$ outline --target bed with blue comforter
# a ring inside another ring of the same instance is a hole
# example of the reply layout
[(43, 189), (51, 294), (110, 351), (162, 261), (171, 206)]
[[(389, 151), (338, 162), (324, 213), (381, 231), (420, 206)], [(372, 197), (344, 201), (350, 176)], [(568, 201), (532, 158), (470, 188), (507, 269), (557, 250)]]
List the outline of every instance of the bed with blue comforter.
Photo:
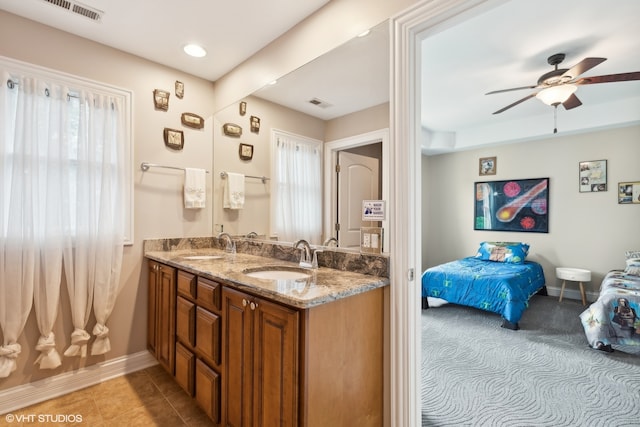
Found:
[(581, 321), (587, 339), (591, 347), (608, 352), (613, 351), (612, 345), (635, 346), (640, 346), (640, 282), (640, 277), (636, 274), (629, 274), (629, 268), (625, 271), (621, 270), (615, 270), (606, 274), (602, 282), (598, 299), (587, 308), (580, 316)]
[(503, 319), (503, 327), (515, 330), (519, 329), (518, 323), (529, 302), (530, 297), (542, 290), (546, 291), (544, 274), (541, 265), (535, 262), (523, 260), (519, 263), (501, 262), (481, 258), (477, 256), (464, 258), (429, 268), (422, 274), (422, 286), (423, 308), (428, 308), (427, 297), (436, 297), (451, 303), (473, 307), (500, 314)]

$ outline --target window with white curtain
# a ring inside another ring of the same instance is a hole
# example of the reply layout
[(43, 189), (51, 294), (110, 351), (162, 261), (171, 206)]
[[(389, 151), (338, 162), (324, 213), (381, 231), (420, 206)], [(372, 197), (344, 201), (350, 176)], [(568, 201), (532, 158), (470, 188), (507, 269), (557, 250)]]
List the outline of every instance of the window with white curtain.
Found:
[(272, 176), (271, 183), (272, 187), (271, 202), (272, 233), (278, 236), (279, 240), (289, 242), (300, 239), (304, 239), (312, 243), (321, 242), (322, 217), (322, 141), (317, 140), (273, 129), (271, 138), (272, 150)]
[(41, 336), (35, 348), (42, 353), (35, 362), (43, 369), (53, 369), (61, 364), (52, 330), (58, 312), (61, 281), (64, 270), (74, 329), (66, 356), (86, 356), (90, 335), (85, 331), (92, 309), (96, 320), (91, 354), (103, 354), (110, 350), (107, 322), (121, 286), (120, 275), (124, 245), (132, 240), (131, 117), (131, 92), (36, 66), (0, 57), (0, 327), (3, 340), (0, 350), (0, 379), (16, 370), (16, 361), (21, 351), (18, 341), (33, 305)]

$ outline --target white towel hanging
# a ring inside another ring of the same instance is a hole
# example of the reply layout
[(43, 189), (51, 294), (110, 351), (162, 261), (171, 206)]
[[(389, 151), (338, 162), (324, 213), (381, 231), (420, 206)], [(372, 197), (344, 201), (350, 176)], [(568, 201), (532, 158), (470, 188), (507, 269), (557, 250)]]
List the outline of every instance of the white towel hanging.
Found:
[(234, 173), (227, 173), (227, 177), (225, 181), (223, 200), (223, 207), (229, 209), (241, 209), (244, 207), (245, 195), (245, 178), (244, 174)]
[(185, 168), (184, 195), (184, 207), (187, 209), (197, 209), (204, 208), (206, 203), (206, 171), (203, 169), (189, 168)]

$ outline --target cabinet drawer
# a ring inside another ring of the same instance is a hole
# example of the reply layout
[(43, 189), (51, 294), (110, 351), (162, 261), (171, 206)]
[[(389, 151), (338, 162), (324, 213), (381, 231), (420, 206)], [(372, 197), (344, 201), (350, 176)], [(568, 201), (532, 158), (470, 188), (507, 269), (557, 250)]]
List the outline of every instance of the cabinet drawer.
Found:
[(195, 391), (196, 399), (199, 404), (216, 425), (220, 422), (220, 392), (221, 388), (219, 375), (202, 361), (198, 359), (195, 364)]
[(198, 277), (197, 282), (197, 303), (202, 306), (212, 311), (220, 312), (221, 308), (221, 295), (222, 285), (212, 280), (205, 279), (201, 277)]
[(194, 386), (195, 364), (195, 355), (180, 343), (176, 343), (175, 368), (175, 377), (176, 381), (190, 396), (194, 397)]
[(196, 313), (196, 349), (205, 357), (209, 359), (216, 364), (220, 365), (221, 347), (221, 318), (217, 315), (197, 306)]
[(176, 334), (179, 340), (193, 347), (195, 346), (195, 322), (196, 308), (195, 304), (182, 297), (177, 297), (176, 306)]
[(194, 299), (196, 298), (196, 281), (197, 277), (193, 274), (180, 270), (179, 269), (177, 277), (177, 289), (178, 293), (187, 297)]

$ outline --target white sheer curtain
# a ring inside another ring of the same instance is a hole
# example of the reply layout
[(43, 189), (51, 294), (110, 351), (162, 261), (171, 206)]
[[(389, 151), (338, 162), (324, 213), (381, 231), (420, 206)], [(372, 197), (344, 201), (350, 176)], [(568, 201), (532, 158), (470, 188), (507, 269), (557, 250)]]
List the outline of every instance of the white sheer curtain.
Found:
[(322, 143), (317, 141), (284, 133), (274, 132), (275, 140), (273, 144), (274, 154), (272, 178), (272, 218), (273, 230), (278, 236), (281, 241), (293, 241), (299, 239), (305, 239), (310, 242), (321, 242), (322, 218)]
[(2, 69), (0, 89), (0, 229), (0, 325), (3, 341), (0, 350), (0, 379), (15, 371), (21, 347), (18, 341), (33, 305), (41, 336), (35, 348), (42, 353), (35, 362), (43, 369), (55, 368), (61, 364), (52, 330), (59, 308), (60, 287), (63, 267), (71, 303), (73, 330), (70, 347), (65, 351), (65, 356), (85, 356), (90, 336), (85, 330), (93, 306), (97, 323), (93, 331), (96, 337), (91, 354), (102, 354), (110, 350), (107, 323), (119, 291), (125, 228), (125, 138), (125, 115), (122, 97), (102, 93), (96, 90), (71, 89), (54, 79)]
[(91, 354), (103, 354), (111, 349), (106, 325), (120, 288), (120, 275), (123, 248), (124, 220), (122, 199), (124, 182), (123, 151), (121, 123), (124, 119), (122, 106), (118, 98), (82, 91), (79, 95), (80, 119), (76, 150), (78, 168), (70, 168), (68, 201), (62, 206), (75, 206), (75, 210), (63, 212), (68, 236), (75, 235), (75, 245), (68, 238), (64, 253), (65, 274), (72, 308), (72, 320), (75, 329), (71, 335), (71, 344), (64, 355), (86, 357), (90, 335), (85, 331), (93, 303), (97, 323), (93, 330), (96, 338)]

